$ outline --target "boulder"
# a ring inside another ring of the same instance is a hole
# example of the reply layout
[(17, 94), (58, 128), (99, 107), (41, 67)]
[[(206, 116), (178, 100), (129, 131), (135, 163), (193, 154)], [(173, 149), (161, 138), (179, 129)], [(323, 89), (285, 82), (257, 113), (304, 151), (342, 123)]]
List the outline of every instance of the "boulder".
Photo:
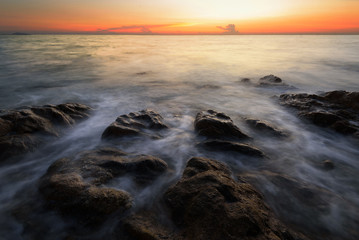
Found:
[(330, 171), (328, 170), (333, 170), (335, 167), (334, 162), (328, 159), (326, 161), (325, 159), (322, 163), (322, 165), (324, 169)]
[(81, 153), (71, 159), (67, 158), (60, 159), (56, 161), (48, 168), (47, 173), (40, 179), (40, 191), (50, 207), (59, 210), (62, 214), (70, 215), (82, 218), (85, 217), (90, 221), (95, 220), (101, 220), (107, 215), (116, 212), (123, 212), (132, 206), (132, 200), (130, 194), (124, 191), (110, 188), (103, 187), (104, 184), (117, 177), (122, 176), (134, 177), (135, 181), (142, 185), (151, 183), (155, 178), (164, 173), (167, 169), (167, 163), (160, 159), (152, 156), (141, 155), (137, 156), (133, 155), (129, 155), (119, 150), (111, 148), (101, 148), (96, 150)]
[(299, 116), (304, 118), (308, 120), (316, 125), (324, 127), (328, 127), (336, 123), (337, 122), (342, 120), (343, 119), (339, 116), (329, 112), (319, 111), (317, 112), (304, 112), (299, 114)]
[(248, 84), (246, 85), (251, 84), (251, 79), (247, 78), (243, 78), (239, 81), (243, 84)]
[(260, 83), (271, 84), (275, 84), (282, 83), (282, 79), (278, 77), (271, 74), (272, 75), (268, 75), (261, 78), (259, 80)]
[(328, 128), (345, 135), (350, 135), (354, 137), (358, 137), (359, 127), (359, 115), (358, 113), (359, 105), (358, 101), (359, 97), (359, 92), (334, 91), (315, 95), (317, 94), (307, 94), (303, 93), (299, 94), (282, 94), (279, 98), (280, 103), (285, 106), (296, 108), (298, 116), (318, 126)]
[(167, 190), (164, 196), (167, 205), (171, 213), (171, 216), (179, 230), (180, 234), (185, 239), (296, 239), (306, 239), (287, 229), (280, 221), (276, 219), (269, 208), (265, 203), (261, 195), (249, 184), (236, 182), (231, 176), (231, 172), (225, 164), (212, 160), (204, 158), (194, 157), (189, 160), (185, 169), (181, 180)]
[(248, 144), (232, 142), (232, 141), (213, 140), (209, 140), (200, 144), (200, 146), (202, 146), (206, 149), (210, 151), (230, 151), (235, 152), (246, 155), (256, 157), (263, 157), (265, 156), (263, 152), (257, 148)]
[(283, 82), (282, 79), (274, 75), (268, 75), (261, 78), (260, 78), (256, 86), (259, 87), (278, 87), (288, 89), (294, 89), (295, 87), (289, 85)]
[[(358, 208), (352, 203), (345, 200), (340, 196), (328, 190), (301, 180), (296, 179), (285, 174), (266, 171), (257, 172), (242, 174), (238, 176), (239, 179), (251, 183), (260, 189), (268, 203), (283, 220), (294, 226), (298, 229), (302, 229), (305, 234), (315, 239), (356, 239), (359, 235), (357, 228), (359, 223), (358, 219)], [(336, 226), (341, 225), (343, 229), (332, 229), (332, 224), (328, 224), (328, 220), (332, 222), (333, 214), (341, 219), (341, 223), (336, 224)], [(339, 206), (347, 206), (339, 211), (336, 210), (335, 203)], [(329, 169), (333, 167), (332, 163), (322, 163), (327, 164)], [(348, 213), (341, 215), (340, 211), (347, 211)]]
[(185, 238), (176, 232), (176, 231), (170, 223), (170, 220), (166, 219), (166, 222), (160, 219), (159, 215), (149, 211), (143, 211), (143, 212), (131, 215), (124, 220), (121, 227), (123, 231), (128, 238), (125, 237), (124, 239), (149, 240), (162, 240), (166, 239), (177, 240), (185, 240)]
[(122, 115), (117, 118), (116, 121), (106, 128), (102, 135), (103, 140), (104, 139), (118, 138), (120, 137), (140, 135), (141, 134), (148, 135), (146, 131), (151, 130), (159, 130), (169, 128), (163, 122), (162, 116), (152, 110), (143, 110), (138, 112), (133, 112), (126, 115)]
[(42, 179), (40, 189), (41, 192), (50, 206), (61, 211), (66, 214), (83, 215), (80, 217), (95, 218), (96, 220), (104, 215), (112, 213), (116, 211), (124, 211), (131, 207), (131, 196), (127, 192), (110, 188), (98, 187), (85, 182), (81, 175), (74, 172), (72, 173), (60, 173), (46, 176)]
[(90, 107), (80, 104), (74, 103), (66, 103), (68, 104), (52, 105), (47, 105), (40, 107), (28, 107), (17, 110), (10, 110), (5, 112), (0, 118), (0, 159), (4, 160), (17, 155), (32, 151), (45, 142), (45, 137), (58, 137), (61, 133), (61, 128), (64, 126), (70, 127), (78, 120), (83, 119), (88, 117), (88, 114), (91, 109)]
[(250, 138), (238, 128), (233, 122), (230, 117), (223, 113), (220, 113), (213, 110), (202, 111), (202, 112), (198, 113), (195, 119), (194, 126), (199, 135), (205, 136), (211, 138), (228, 138), (245, 139)]
[(275, 127), (269, 123), (265, 121), (261, 120), (253, 119), (246, 119), (245, 121), (250, 127), (259, 132), (269, 135), (279, 137), (287, 137), (288, 135), (288, 134), (281, 130)]

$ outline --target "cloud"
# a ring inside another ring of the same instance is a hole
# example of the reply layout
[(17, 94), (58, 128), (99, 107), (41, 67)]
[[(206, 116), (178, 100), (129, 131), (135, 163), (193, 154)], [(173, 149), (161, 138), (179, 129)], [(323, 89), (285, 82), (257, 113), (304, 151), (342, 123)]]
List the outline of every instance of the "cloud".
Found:
[(224, 33), (229, 34), (236, 34), (240, 33), (236, 30), (235, 25), (236, 24), (228, 24), (228, 25), (224, 27), (220, 26), (217, 26), (217, 28), (218, 28), (225, 31)]
[(153, 33), (151, 30), (151, 28), (157, 28), (173, 26), (176, 24), (163, 24), (161, 25), (129, 25), (118, 27), (103, 29), (98, 29), (98, 31), (103, 32), (119, 31), (124, 30), (138, 30), (142, 33), (145, 34), (149, 34)]

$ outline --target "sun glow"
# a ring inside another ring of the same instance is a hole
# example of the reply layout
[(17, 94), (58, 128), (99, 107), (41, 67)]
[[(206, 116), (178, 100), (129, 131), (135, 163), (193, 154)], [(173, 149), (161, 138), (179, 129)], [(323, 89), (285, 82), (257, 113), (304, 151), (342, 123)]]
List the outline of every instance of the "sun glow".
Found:
[(269, 1), (267, 0), (253, 0), (249, 1), (237, 0), (224, 0), (219, 3), (218, 1), (204, 1), (200, 0), (194, 2), (192, 7), (192, 11), (196, 17), (200, 18), (211, 19), (243, 19), (268, 17), (273, 16), (285, 14), (285, 11), (291, 9), (289, 8), (293, 5), (288, 2), (290, 1), (276, 0)]
[[(299, 1), (289, 0), (206, 0), (151, 0), (134, 0), (130, 1), (106, 0), (101, 1), (93, 0), (81, 0), (77, 1), (65, 0), (59, 1), (37, 0), (0, 0), (0, 32), (27, 31), (37, 33), (60, 32), (81, 32), (103, 34), (101, 33), (140, 34), (203, 34), (240, 33), (295, 33), (334, 32), (359, 33), (359, 1), (347, 0), (303, 0)], [(234, 24), (237, 29), (228, 30), (229, 24)]]

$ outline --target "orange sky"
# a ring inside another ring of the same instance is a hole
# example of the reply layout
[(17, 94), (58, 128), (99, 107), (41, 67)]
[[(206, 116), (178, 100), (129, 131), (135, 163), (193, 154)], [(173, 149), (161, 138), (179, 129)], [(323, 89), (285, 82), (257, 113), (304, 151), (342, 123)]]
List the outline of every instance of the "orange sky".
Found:
[[(260, 0), (150, 0), (101, 0), (17, 0), (0, 0), (0, 32), (8, 33), (17, 31), (35, 33), (69, 33), (80, 32), (103, 33), (162, 34), (234, 34), (238, 32), (243, 34), (272, 33), (359, 33), (359, 0), (353, 0)], [(235, 30), (227, 24), (235, 24)]]

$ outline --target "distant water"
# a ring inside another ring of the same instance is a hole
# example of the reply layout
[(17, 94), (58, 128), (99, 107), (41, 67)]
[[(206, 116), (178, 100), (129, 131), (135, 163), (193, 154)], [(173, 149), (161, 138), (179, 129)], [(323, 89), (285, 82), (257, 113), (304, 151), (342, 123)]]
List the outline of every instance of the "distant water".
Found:
[[(357, 212), (348, 212), (343, 203), (349, 203), (359, 209), (359, 149), (351, 142), (341, 136), (309, 126), (298, 120), (292, 112), (279, 106), (271, 96), (287, 92), (312, 92), (336, 90), (359, 91), (359, 36), (127, 36), (32, 35), (28, 36), (0, 36), (0, 109), (14, 108), (26, 105), (58, 104), (68, 102), (78, 102), (90, 105), (96, 110), (90, 119), (65, 132), (63, 137), (14, 164), (0, 166), (0, 235), (12, 239), (20, 238), (23, 233), (22, 226), (12, 219), (11, 211), (17, 204), (21, 204), (36, 191), (36, 182), (52, 162), (59, 158), (92, 148), (99, 144), (102, 131), (119, 115), (148, 108), (152, 108), (162, 114), (172, 130), (161, 140), (147, 140), (138, 144), (128, 144), (120, 146), (124, 151), (164, 156), (179, 177), (188, 158), (192, 156), (207, 156), (233, 164), (239, 169), (246, 171), (268, 170), (284, 173), (296, 179), (328, 190), (339, 196), (343, 201), (328, 200), (332, 206), (333, 212), (323, 214), (320, 224), (337, 234), (343, 230), (345, 224), (359, 216)], [(254, 144), (272, 157), (264, 163), (247, 161), (245, 157), (206, 153), (195, 148), (195, 136), (193, 132), (193, 121), (197, 111), (211, 109), (227, 113), (240, 128), (255, 138)], [(261, 139), (241, 121), (242, 117), (252, 117), (266, 120), (290, 132), (292, 137), (288, 140)], [(297, 88), (289, 90), (271, 88), (267, 89), (242, 86), (240, 78), (249, 78), (255, 81), (268, 74), (278, 75), (288, 84)], [(44, 238), (51, 239), (61, 236), (65, 223), (49, 214), (44, 217), (49, 225), (54, 224), (58, 226), (47, 233)], [(130, 192), (137, 197), (137, 205), (144, 204), (156, 190), (151, 189), (141, 192)], [(333, 159), (337, 170), (330, 172), (322, 171), (316, 166), (324, 159)], [(127, 187), (113, 182), (112, 187)], [(269, 205), (278, 210), (275, 202)]]

